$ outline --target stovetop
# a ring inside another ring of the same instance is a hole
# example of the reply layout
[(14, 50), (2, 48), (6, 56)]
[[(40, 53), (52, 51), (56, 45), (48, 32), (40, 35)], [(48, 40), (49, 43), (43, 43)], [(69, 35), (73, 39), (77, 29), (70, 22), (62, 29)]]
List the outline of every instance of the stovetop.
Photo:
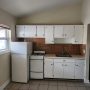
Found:
[(40, 56), (45, 55), (45, 51), (35, 51), (34, 50), (33, 55), (37, 56), (40, 55), (42, 55)]

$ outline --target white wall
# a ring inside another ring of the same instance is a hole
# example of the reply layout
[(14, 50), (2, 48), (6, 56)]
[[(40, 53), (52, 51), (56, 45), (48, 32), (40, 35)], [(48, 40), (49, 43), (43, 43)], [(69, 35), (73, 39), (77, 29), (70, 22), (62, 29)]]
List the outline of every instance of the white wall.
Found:
[(4, 54), (0, 54), (0, 87), (8, 80), (10, 80), (10, 53), (6, 53)]
[(3, 24), (9, 26), (12, 31), (12, 35), (11, 33), (12, 37), (12, 40), (16, 39), (15, 38), (15, 27), (16, 21), (15, 17), (14, 17), (6, 12), (0, 9), (0, 24)]
[(63, 7), (60, 6), (52, 8), (48, 10), (44, 10), (39, 12), (28, 15), (20, 18), (18, 18), (17, 23), (18, 24), (81, 24), (82, 23), (81, 20), (81, 4), (77, 4), (79, 5), (68, 5), (70, 6), (67, 5)]
[[(10, 78), (10, 57), (9, 53), (5, 53), (7, 54), (0, 54), (0, 90), (3, 86), (3, 85), (7, 84), (6, 83)], [(11, 30), (12, 34), (12, 40), (15, 40), (15, 26), (16, 22), (15, 17), (12, 16), (6, 12), (0, 9), (0, 25), (3, 24), (9, 26)]]
[(82, 21), (84, 25), (84, 30), (85, 28), (84, 32), (85, 30), (86, 40), (86, 56), (85, 54), (86, 58), (85, 71), (85, 82), (88, 82), (89, 78), (89, 55), (90, 41), (90, 29), (89, 31), (90, 27), (89, 29), (88, 24), (90, 24), (90, 0), (83, 0), (82, 11)]

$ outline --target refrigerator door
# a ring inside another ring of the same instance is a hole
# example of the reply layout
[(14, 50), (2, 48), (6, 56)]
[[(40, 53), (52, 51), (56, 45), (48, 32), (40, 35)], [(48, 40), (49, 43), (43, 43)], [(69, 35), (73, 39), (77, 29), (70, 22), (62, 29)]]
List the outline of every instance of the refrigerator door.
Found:
[(27, 60), (27, 56), (25, 55), (17, 54), (13, 54), (11, 55), (12, 61), (12, 81), (18, 82), (22, 82), (27, 83), (27, 82), (29, 78), (28, 64), (27, 62), (28, 62)]
[(24, 54), (28, 54), (28, 50), (27, 52), (28, 48), (27, 46), (28, 46), (26, 42), (11, 42), (11, 53)]

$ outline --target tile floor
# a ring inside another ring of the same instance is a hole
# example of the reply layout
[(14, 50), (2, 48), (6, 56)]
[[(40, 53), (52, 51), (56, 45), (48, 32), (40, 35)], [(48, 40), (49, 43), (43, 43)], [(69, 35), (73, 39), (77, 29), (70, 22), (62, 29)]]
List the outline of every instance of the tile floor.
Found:
[(82, 83), (84, 82), (77, 81), (73, 81), (67, 80), (69, 81), (63, 80), (57, 80), (59, 81), (55, 80), (31, 80), (26, 84), (24, 84), (11, 82), (4, 90), (90, 90), (90, 86), (86, 84)]

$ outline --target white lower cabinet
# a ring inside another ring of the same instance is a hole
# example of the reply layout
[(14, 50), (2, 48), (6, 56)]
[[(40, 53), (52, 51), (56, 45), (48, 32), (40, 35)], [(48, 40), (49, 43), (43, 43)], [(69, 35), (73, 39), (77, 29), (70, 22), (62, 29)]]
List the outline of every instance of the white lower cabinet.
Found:
[(70, 79), (74, 79), (74, 63), (64, 63), (63, 68), (63, 78)]
[(44, 77), (47, 78), (53, 78), (53, 59), (45, 59), (44, 64)]
[(70, 59), (72, 60), (68, 59), (64, 59), (66, 60), (61, 59), (60, 61), (60, 59), (56, 59), (46, 58), (44, 61), (44, 77), (47, 78), (57, 78), (72, 79), (84, 79), (84, 60), (78, 60)]
[(85, 64), (84, 66), (84, 60), (77, 60), (75, 63), (75, 79), (84, 79), (84, 68)]
[(63, 63), (59, 62), (61, 63), (57, 62), (55, 62), (54, 65), (54, 78), (63, 78)]

